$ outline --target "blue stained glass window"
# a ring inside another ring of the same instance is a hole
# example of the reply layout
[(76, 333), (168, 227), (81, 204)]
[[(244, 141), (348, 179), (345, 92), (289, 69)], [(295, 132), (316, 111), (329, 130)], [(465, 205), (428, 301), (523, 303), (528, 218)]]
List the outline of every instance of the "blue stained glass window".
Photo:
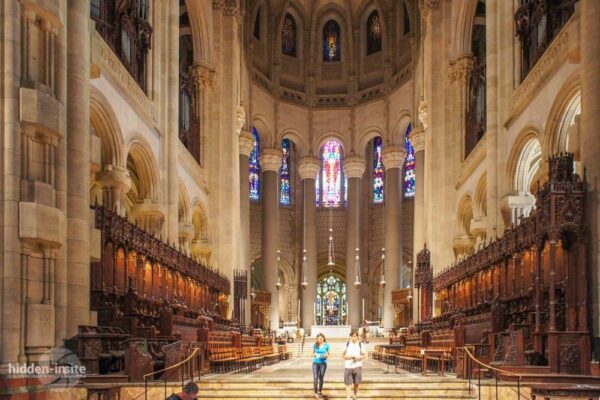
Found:
[(258, 201), (260, 197), (260, 184), (259, 177), (260, 173), (259, 156), (259, 135), (256, 129), (253, 127), (252, 132), (254, 139), (254, 146), (250, 153), (249, 162), (249, 192), (250, 200)]
[(382, 157), (383, 142), (381, 137), (377, 137), (374, 139), (373, 152), (373, 201), (378, 204), (383, 203), (384, 199), (384, 188), (385, 172)]
[(342, 172), (341, 168), (342, 152), (342, 146), (336, 141), (329, 141), (323, 145), (321, 154), (322, 162), (322, 169), (321, 173), (322, 177), (322, 186), (317, 188), (318, 192), (321, 197), (321, 204), (326, 207), (337, 207), (341, 205), (342, 197)]
[(412, 144), (410, 140), (410, 134), (412, 130), (412, 124), (408, 125), (405, 135), (405, 140), (406, 158), (404, 164), (404, 198), (414, 198), (415, 194), (416, 175), (415, 166), (415, 158), (414, 149)]
[(284, 138), (281, 145), (283, 154), (282, 157), (282, 165), (280, 169), (280, 204), (288, 207), (291, 203), (290, 198), (290, 141)]
[(333, 20), (329, 20), (325, 25), (323, 29), (323, 62), (329, 62), (340, 61), (341, 57), (341, 31), (338, 23)]

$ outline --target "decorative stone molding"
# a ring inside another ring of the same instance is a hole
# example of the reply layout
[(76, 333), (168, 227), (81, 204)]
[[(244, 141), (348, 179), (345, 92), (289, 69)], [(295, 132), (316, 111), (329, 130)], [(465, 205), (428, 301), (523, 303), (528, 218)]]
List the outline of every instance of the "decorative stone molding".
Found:
[[(578, 35), (579, 33), (576, 28), (580, 24), (574, 24), (571, 20), (554, 39), (548, 48), (532, 69), (529, 72), (526, 77), (514, 92), (512, 101), (513, 109), (511, 119), (515, 118), (518, 113), (524, 109), (537, 90), (551, 73), (557, 68), (560, 62), (567, 58), (570, 51), (574, 49), (579, 41)], [(576, 36), (570, 39), (570, 35)]]
[(144, 117), (150, 121), (150, 125), (155, 126), (157, 123), (157, 110), (154, 103), (144, 92), (140, 87), (137, 81), (134, 79), (118, 57), (107, 44), (97, 31), (94, 31), (92, 38), (92, 49), (91, 53), (92, 63), (98, 65), (102, 71), (106, 73), (122, 90), (131, 101), (130, 104)]
[(423, 99), (419, 102), (418, 111), (418, 116), (420, 121), (423, 126), (423, 129), (427, 129), (428, 127), (429, 122), (428, 103)]
[(413, 146), (415, 152), (424, 151), (425, 149), (425, 131), (423, 128), (417, 127), (418, 128), (414, 128), (410, 134), (410, 140)]
[(321, 161), (317, 158), (308, 156), (303, 158), (298, 162), (297, 167), (298, 173), (301, 179), (301, 180), (308, 179), (316, 179), (320, 171), (321, 167)]
[(193, 66), (192, 71), (194, 78), (201, 89), (207, 90), (215, 88), (217, 79), (216, 71), (203, 64), (197, 64)]
[(343, 170), (345, 175), (349, 178), (362, 178), (363, 175), (366, 169), (366, 163), (364, 159), (360, 157), (356, 156), (352, 156), (346, 158), (343, 162)]
[(104, 165), (102, 169), (95, 174), (95, 181), (98, 185), (104, 189), (117, 189), (121, 190), (125, 193), (127, 193), (131, 186), (131, 180), (127, 171), (118, 167), (114, 167), (113, 165)]
[(244, 125), (246, 121), (246, 115), (245, 110), (243, 106), (239, 105), (237, 108), (236, 117), (236, 132), (239, 136), (241, 130)]
[(206, 176), (205, 175), (205, 170), (199, 165), (197, 160), (193, 157), (182, 142), (178, 140), (178, 161), (184, 168), (193, 178), (194, 182), (198, 184), (202, 190), (208, 193)]
[(448, 75), (451, 83), (456, 84), (460, 87), (466, 87), (474, 61), (472, 56), (467, 55), (461, 57), (454, 63), (449, 65), (449, 71)]
[(382, 155), (383, 163), (386, 170), (394, 168), (403, 168), (404, 162), (406, 158), (406, 151), (404, 147), (398, 146), (384, 146), (383, 148)]
[(422, 0), (421, 2), (420, 0), (418, 5), (421, 11), (422, 18), (427, 18), (431, 10), (439, 8), (441, 1), (442, 0)]
[(279, 149), (274, 149), (264, 149), (262, 153), (259, 158), (260, 167), (265, 171), (271, 171), (278, 172), (281, 166), (282, 162), (282, 158), (283, 152)]
[(251, 132), (243, 130), (240, 131), (239, 138), (239, 147), (240, 155), (245, 155), (243, 156), (249, 157), (252, 150), (254, 146), (254, 138)]
[(471, 175), (480, 164), (482, 163), (486, 156), (487, 152), (487, 135), (484, 135), (480, 140), (475, 147), (467, 157), (466, 159), (462, 161), (461, 166), (459, 177), (458, 181), (455, 187), (458, 189)]

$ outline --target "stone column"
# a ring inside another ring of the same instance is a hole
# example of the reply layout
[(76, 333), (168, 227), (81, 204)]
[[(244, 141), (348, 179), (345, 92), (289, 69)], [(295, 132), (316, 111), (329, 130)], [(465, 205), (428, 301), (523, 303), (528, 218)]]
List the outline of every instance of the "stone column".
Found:
[(250, 324), (251, 320), (251, 308), (249, 298), (251, 291), (250, 241), (250, 209), (249, 186), (249, 157), (254, 144), (254, 139), (251, 132), (242, 130), (239, 137), (240, 189), (240, 242), (241, 246), (240, 251), (240, 268), (246, 270), (248, 278), (247, 287), (247, 292), (248, 300), (245, 307), (244, 324)]
[(385, 269), (385, 273), (386, 285), (384, 289), (384, 302), (382, 306), (383, 314), (383, 325), (386, 330), (394, 328), (394, 319), (395, 313), (392, 301), (392, 291), (402, 286), (402, 206), (403, 184), (402, 173), (404, 160), (406, 156), (405, 149), (399, 146), (384, 146), (382, 157), (385, 169), (386, 185), (385, 183), (384, 214), (384, 240), (386, 252)]
[(279, 327), (279, 308), (278, 293), (276, 285), (277, 281), (277, 251), (279, 247), (279, 200), (278, 196), (279, 190), (279, 169), (281, 165), (282, 157), (282, 151), (278, 149), (264, 149), (259, 159), (260, 165), (263, 171), (262, 178), (262, 250), (263, 278), (264, 290), (271, 292), (271, 308), (269, 312), (269, 325), (271, 330), (277, 330)]
[(581, 111), (580, 122), (581, 160), (586, 172), (587, 181), (591, 183), (586, 198), (586, 207), (590, 246), (588, 252), (590, 257), (588, 270), (593, 271), (592, 312), (594, 316), (593, 327), (594, 336), (600, 336), (599, 306), (600, 288), (600, 218), (600, 190), (597, 183), (600, 179), (600, 147), (598, 140), (597, 128), (600, 114), (600, 25), (598, 21), (600, 17), (600, 9), (596, 0), (582, 0), (580, 4), (581, 28)]
[(410, 136), (415, 153), (415, 170), (416, 174), (415, 179), (414, 217), (413, 252), (413, 291), (412, 316), (413, 322), (417, 322), (419, 311), (418, 307), (419, 303), (417, 300), (418, 293), (414, 292), (414, 281), (416, 283), (417, 255), (423, 248), (426, 242), (425, 221), (426, 223), (425, 210), (425, 200), (424, 202), (425, 187), (424, 182), (425, 176), (424, 172), (425, 164), (425, 132), (423, 128), (414, 128)]
[(362, 157), (352, 156), (345, 159), (343, 165), (344, 173), (348, 179), (348, 195), (347, 218), (346, 245), (346, 280), (348, 324), (354, 328), (358, 328), (361, 322), (361, 302), (360, 289), (354, 286), (357, 271), (355, 265), (356, 249), (360, 247), (360, 206), (362, 182), (362, 177), (366, 168), (366, 162)]
[(305, 289), (302, 289), (301, 297), (302, 321), (302, 326), (308, 334), (314, 321), (314, 304), (316, 300), (317, 272), (317, 248), (315, 183), (321, 167), (320, 161), (316, 157), (308, 156), (300, 160), (297, 167), (300, 178), (302, 182), (303, 192), (303, 249), (306, 250), (307, 262), (307, 284)]
[(172, 2), (168, 2), (165, 5), (168, 12), (167, 27), (167, 34), (165, 44), (168, 50), (167, 68), (168, 74), (166, 78), (168, 98), (167, 105), (168, 118), (167, 122), (166, 141), (167, 148), (166, 169), (168, 186), (167, 187), (167, 195), (166, 214), (167, 218), (165, 231), (168, 243), (176, 243), (178, 240), (178, 208), (179, 180), (177, 167), (178, 163), (179, 135), (179, 4)]
[(67, 153), (67, 330), (67, 337), (77, 334), (78, 325), (88, 325), (90, 310), (89, 263), (90, 259), (89, 200), (90, 179), (89, 175), (90, 153), (90, 92), (89, 88), (90, 74), (90, 36), (89, 25), (90, 5), (88, 1), (69, 0), (67, 4)]

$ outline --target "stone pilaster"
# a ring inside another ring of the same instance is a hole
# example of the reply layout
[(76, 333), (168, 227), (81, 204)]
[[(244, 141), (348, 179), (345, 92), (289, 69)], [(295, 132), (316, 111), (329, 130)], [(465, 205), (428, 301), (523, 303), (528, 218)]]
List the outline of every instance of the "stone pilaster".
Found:
[(277, 281), (277, 251), (279, 247), (279, 179), (278, 175), (282, 160), (282, 152), (278, 149), (264, 149), (259, 159), (260, 165), (263, 171), (262, 188), (262, 254), (263, 270), (264, 274), (262, 278), (265, 290), (271, 292), (271, 308), (269, 314), (269, 326), (271, 330), (277, 330), (279, 327), (279, 298), (276, 285)]
[(297, 167), (298, 173), (302, 182), (303, 194), (303, 249), (306, 250), (307, 264), (307, 272), (306, 270), (307, 283), (306, 288), (302, 289), (301, 297), (302, 321), (302, 326), (307, 333), (314, 322), (315, 317), (314, 312), (314, 303), (316, 299), (317, 273), (317, 246), (315, 185), (321, 166), (320, 160), (312, 156), (308, 156), (303, 158), (298, 162)]
[(347, 310), (348, 319), (347, 323), (354, 328), (358, 328), (361, 322), (361, 290), (353, 285), (357, 277), (357, 273), (355, 263), (356, 249), (360, 247), (360, 206), (361, 198), (362, 178), (366, 168), (366, 163), (364, 159), (360, 157), (352, 156), (346, 158), (343, 163), (343, 167), (344, 173), (348, 179), (347, 231), (346, 232), (346, 270)]
[[(250, 210), (249, 187), (249, 157), (254, 145), (254, 139), (251, 132), (242, 130), (239, 136), (240, 190), (240, 245), (240, 268), (246, 271), (248, 276), (247, 295), (250, 296), (251, 290), (250, 241)], [(249, 297), (245, 308), (244, 323), (249, 324), (251, 320), (251, 310)]]
[[(426, 217), (425, 216), (425, 207), (424, 186), (425, 172), (424, 174), (426, 152), (425, 151), (425, 132), (423, 128), (416, 128), (411, 131), (410, 137), (415, 153), (415, 181), (414, 214), (413, 233), (413, 282), (415, 282), (415, 276), (417, 261), (417, 255), (422, 249), (426, 241), (425, 228)], [(415, 323), (419, 312), (418, 307), (420, 302), (413, 300), (412, 309), (413, 320)], [(418, 293), (414, 292), (414, 284), (413, 286), (413, 299), (417, 299)]]
[(387, 282), (384, 289), (383, 312), (383, 325), (386, 330), (392, 329), (394, 326), (395, 311), (392, 302), (392, 291), (403, 286), (401, 281), (403, 274), (401, 273), (402, 265), (402, 214), (403, 184), (402, 173), (404, 161), (406, 157), (405, 148), (398, 146), (384, 146), (382, 155), (384, 167), (386, 171), (385, 175), (386, 179), (384, 205), (384, 240), (386, 253), (385, 277)]
[(178, 208), (179, 180), (177, 168), (178, 162), (179, 136), (179, 5), (173, 2), (169, 2), (165, 5), (168, 12), (168, 28), (165, 43), (168, 49), (167, 70), (168, 75), (166, 80), (168, 95), (167, 108), (168, 116), (166, 134), (167, 157), (166, 161), (167, 185), (167, 208), (166, 234), (168, 243), (175, 243), (179, 240), (178, 229)]
[(600, 336), (600, 322), (599, 317), (600, 295), (600, 190), (597, 183), (600, 179), (600, 149), (597, 130), (600, 112), (600, 26), (598, 22), (600, 17), (600, 8), (595, 0), (582, 0), (580, 4), (581, 26), (581, 107), (582, 111), (580, 119), (581, 160), (587, 174), (587, 181), (592, 183), (586, 197), (586, 206), (590, 247), (588, 251), (591, 256), (588, 267), (588, 271), (592, 271), (592, 297), (593, 333), (596, 337)]
[(90, 3), (85, 1), (69, 0), (67, 4), (67, 142), (67, 329), (66, 333), (68, 337), (76, 334), (80, 325), (88, 325), (90, 320), (90, 284), (89, 261), (90, 254), (89, 201), (90, 178), (89, 174), (90, 156), (90, 36), (89, 26)]

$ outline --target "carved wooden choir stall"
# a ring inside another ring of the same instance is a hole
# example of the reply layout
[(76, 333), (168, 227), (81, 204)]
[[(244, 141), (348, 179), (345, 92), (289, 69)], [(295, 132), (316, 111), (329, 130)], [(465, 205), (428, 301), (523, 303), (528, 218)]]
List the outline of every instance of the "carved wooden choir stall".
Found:
[[(406, 354), (411, 347), (420, 348), (426, 352), (437, 347), (454, 358), (462, 355), (455, 350), (466, 345), (474, 348), (475, 356), (481, 361), (517, 372), (590, 374), (591, 342), (588, 313), (589, 289), (587, 280), (584, 211), (585, 181), (573, 172), (573, 158), (570, 153), (549, 158), (549, 178), (538, 190), (535, 209), (516, 226), (508, 228), (503, 235), (433, 277), (428, 248), (419, 252), (416, 286), (420, 291), (420, 323), (393, 341), (406, 345), (398, 355)], [(431, 318), (434, 294), (440, 305), (439, 316)], [(459, 376), (463, 373), (460, 360), (453, 360)]]

